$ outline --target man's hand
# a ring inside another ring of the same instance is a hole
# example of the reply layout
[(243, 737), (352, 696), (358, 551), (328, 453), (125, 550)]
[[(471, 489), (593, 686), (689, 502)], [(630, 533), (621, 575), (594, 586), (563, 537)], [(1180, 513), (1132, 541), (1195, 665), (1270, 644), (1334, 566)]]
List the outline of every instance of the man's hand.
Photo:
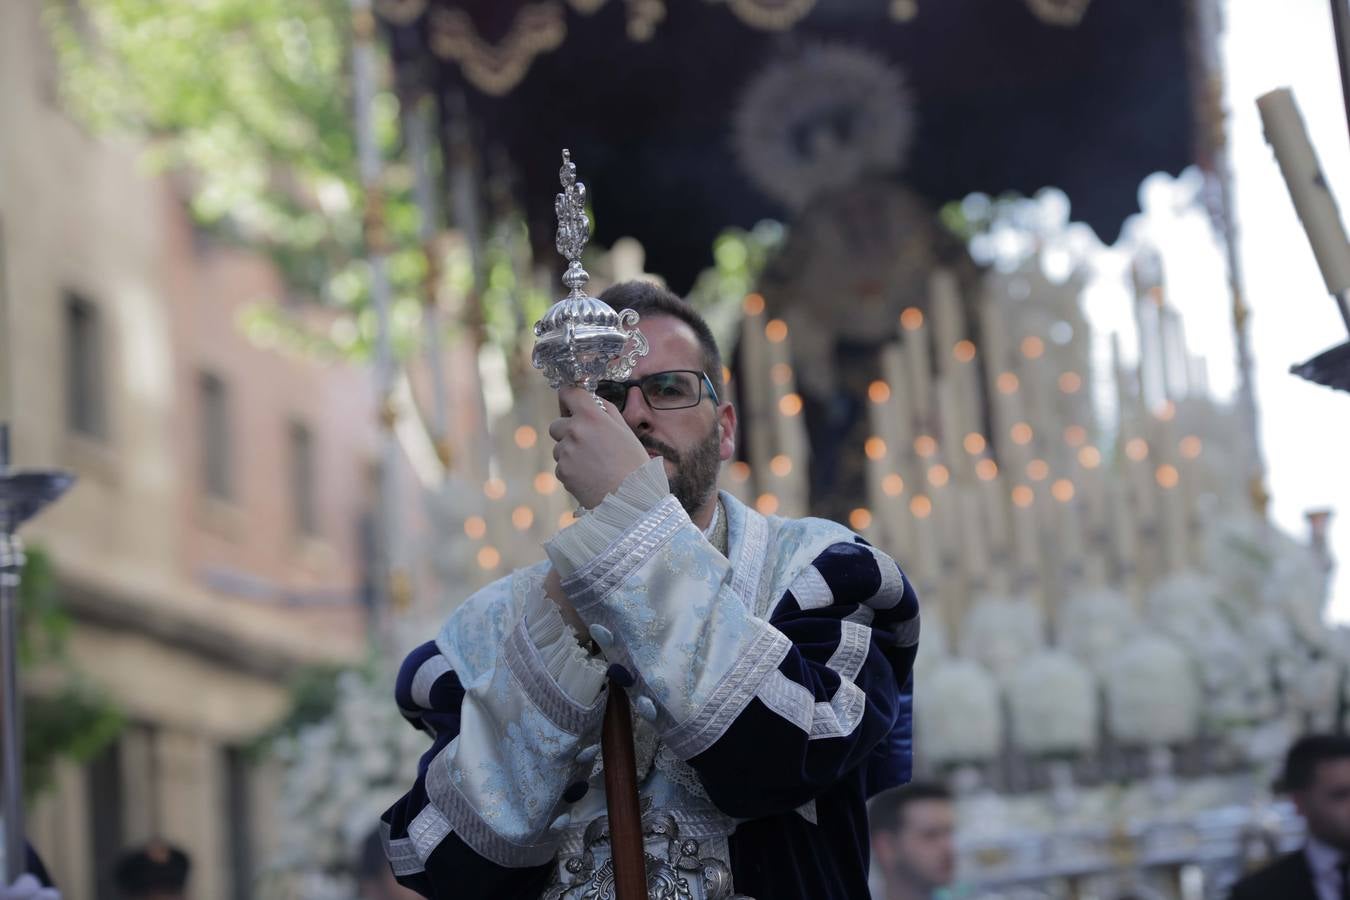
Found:
[(603, 401), (603, 410), (586, 390), (576, 387), (564, 387), (558, 393), (564, 415), (549, 425), (549, 434), (556, 442), (553, 452), (558, 480), (584, 508), (594, 508), (630, 474), (649, 460), (647, 452), (613, 404)]

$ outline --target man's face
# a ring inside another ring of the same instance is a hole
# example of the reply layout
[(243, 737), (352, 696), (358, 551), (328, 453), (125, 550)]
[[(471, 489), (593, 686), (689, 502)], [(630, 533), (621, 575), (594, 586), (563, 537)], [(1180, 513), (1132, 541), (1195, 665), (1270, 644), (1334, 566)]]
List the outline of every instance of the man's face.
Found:
[(1312, 783), (1307, 789), (1293, 793), (1296, 806), (1304, 818), (1310, 834), (1329, 845), (1345, 852), (1350, 852), (1350, 757), (1323, 761), (1316, 765)]
[[(652, 410), (638, 390), (630, 389), (622, 416), (651, 456), (662, 456), (672, 493), (691, 515), (695, 514), (714, 494), (721, 462), (730, 458), (734, 450), (735, 414), (730, 402), (714, 407), (704, 385), (705, 396), (698, 405), (689, 408)], [(648, 355), (639, 359), (630, 378), (635, 379), (657, 372), (676, 370), (703, 371), (703, 354), (696, 335), (689, 326), (675, 318), (658, 314), (641, 320), (639, 327), (651, 346)]]
[(896, 832), (878, 831), (873, 834), (873, 850), (877, 864), (888, 881), (895, 880), (925, 892), (950, 884), (955, 876), (955, 848), (954, 843), (955, 815), (952, 803), (942, 799), (912, 800), (903, 807), (901, 828)]

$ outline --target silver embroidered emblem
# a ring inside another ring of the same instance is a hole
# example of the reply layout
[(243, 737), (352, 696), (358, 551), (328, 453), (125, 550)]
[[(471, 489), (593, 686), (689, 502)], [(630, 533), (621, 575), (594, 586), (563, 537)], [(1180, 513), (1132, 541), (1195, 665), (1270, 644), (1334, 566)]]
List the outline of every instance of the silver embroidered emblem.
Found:
[[(751, 900), (741, 895), (733, 895), (731, 873), (725, 862), (712, 857), (700, 857), (699, 841), (680, 838), (678, 825), (670, 814), (655, 814), (644, 817), (644, 837), (648, 900)], [(569, 884), (555, 883), (543, 895), (541, 900), (615, 900), (616, 896), (607, 817), (601, 816), (591, 823), (585, 830), (583, 852), (566, 860), (562, 867), (571, 878)]]

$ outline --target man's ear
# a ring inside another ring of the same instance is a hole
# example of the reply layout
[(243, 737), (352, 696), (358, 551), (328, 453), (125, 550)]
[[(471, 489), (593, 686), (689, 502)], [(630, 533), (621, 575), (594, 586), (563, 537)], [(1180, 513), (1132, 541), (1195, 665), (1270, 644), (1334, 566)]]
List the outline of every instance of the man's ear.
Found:
[(730, 402), (726, 402), (718, 409), (719, 443), (719, 459), (725, 461), (733, 459), (736, 447), (735, 441), (737, 420), (735, 409)]

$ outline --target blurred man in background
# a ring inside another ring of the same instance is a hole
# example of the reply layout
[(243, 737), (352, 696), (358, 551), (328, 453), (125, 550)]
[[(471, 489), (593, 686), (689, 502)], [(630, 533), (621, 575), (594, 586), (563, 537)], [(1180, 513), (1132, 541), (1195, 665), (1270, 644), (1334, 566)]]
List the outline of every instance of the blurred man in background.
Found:
[(927, 900), (952, 883), (955, 875), (955, 810), (950, 791), (939, 783), (915, 782), (879, 795), (872, 801), (869, 810), (873, 869), (879, 874), (883, 886), (877, 900)]
[(118, 862), (114, 874), (115, 885), (122, 900), (186, 900), (186, 890), (190, 867), (189, 857), (181, 850), (161, 841), (152, 841), (144, 847), (127, 852)]
[(1279, 786), (1289, 795), (1306, 824), (1307, 838), (1304, 846), (1240, 880), (1232, 889), (1229, 900), (1264, 900), (1269, 897), (1284, 900), (1347, 900), (1350, 896), (1350, 736), (1338, 735), (1308, 735), (1297, 740), (1288, 752)]

